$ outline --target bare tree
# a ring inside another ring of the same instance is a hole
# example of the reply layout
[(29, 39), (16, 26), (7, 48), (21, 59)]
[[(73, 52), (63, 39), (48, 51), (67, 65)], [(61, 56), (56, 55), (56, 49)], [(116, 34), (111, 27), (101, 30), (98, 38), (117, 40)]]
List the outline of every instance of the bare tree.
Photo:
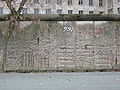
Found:
[(3, 72), (5, 67), (7, 54), (6, 51), (7, 53), (7, 45), (9, 40), (12, 35), (14, 30), (16, 29), (20, 22), (19, 18), (20, 16), (21, 11), (22, 11), (24, 6), (27, 1), (28, 0), (22, 0), (20, 3), (18, 10), (16, 10), (16, 6), (15, 8), (13, 4), (14, 0), (1, 0), (5, 2), (11, 13), (10, 14), (10, 18), (9, 23), (8, 32), (6, 32), (6, 33), (3, 40), (4, 41), (3, 46), (3, 57), (2, 68)]
[[(19, 25), (20, 27), (20, 18), (23, 17), (21, 13), (24, 8), (24, 6), (28, 7), (29, 9), (29, 6), (34, 6), (32, 2), (34, 1), (32, 0), (19, 0), (21, 1), (17, 0), (1, 0), (4, 1), (4, 2), (10, 11), (9, 17), (10, 15), (9, 19), (10, 18), (8, 22), (9, 23), (8, 30), (5, 34), (4, 38), (3, 39), (4, 43), (3, 41), (3, 58), (2, 67), (2, 71), (6, 70), (5, 69), (7, 56), (7, 48), (8, 42), (11, 37), (12, 36), (14, 31), (17, 30), (21, 29), (20, 28)], [(49, 27), (50, 29), (49, 23), (44, 23), (43, 21), (43, 24), (47, 27), (45, 28), (49, 30)], [(39, 21), (35, 23), (40, 24), (42, 23)], [(42, 0), (39, 2), (44, 2)], [(54, 4), (56, 2), (51, 3), (53, 2), (50, 3)], [(53, 6), (55, 5), (51, 5)], [(51, 7), (53, 8), (55, 7)], [(1, 31), (0, 33), (1, 35)]]

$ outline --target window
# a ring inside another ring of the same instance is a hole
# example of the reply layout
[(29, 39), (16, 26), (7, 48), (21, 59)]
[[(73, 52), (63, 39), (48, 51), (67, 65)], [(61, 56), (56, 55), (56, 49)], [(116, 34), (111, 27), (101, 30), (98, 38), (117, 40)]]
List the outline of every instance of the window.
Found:
[(34, 0), (34, 4), (39, 4), (39, 0)]
[(83, 4), (83, 0), (79, 0), (79, 5), (82, 5)]
[(57, 5), (62, 5), (62, 0), (57, 0)]
[(118, 9), (118, 14), (120, 14), (120, 6)]
[(62, 13), (62, 9), (57, 9), (57, 14), (61, 14)]
[(51, 14), (51, 9), (46, 9), (46, 14)]
[(0, 7), (0, 14), (3, 14), (3, 7)]
[(113, 14), (113, 9), (108, 9), (108, 14)]
[(100, 11), (99, 14), (103, 14), (103, 11)]
[(103, 5), (103, 0), (99, 0), (99, 6), (102, 7)]
[(89, 14), (93, 14), (95, 12), (93, 11), (89, 11)]
[(89, 0), (89, 6), (93, 6), (93, 0)]
[(83, 10), (79, 10), (79, 14), (83, 14)]
[(51, 0), (45, 0), (45, 4), (50, 4), (51, 2)]
[(22, 13), (23, 14), (27, 14), (27, 8), (23, 8)]
[(73, 10), (68, 10), (68, 14), (72, 14)]
[(68, 5), (72, 5), (72, 0), (68, 0)]
[(39, 9), (34, 9), (34, 14), (39, 14)]

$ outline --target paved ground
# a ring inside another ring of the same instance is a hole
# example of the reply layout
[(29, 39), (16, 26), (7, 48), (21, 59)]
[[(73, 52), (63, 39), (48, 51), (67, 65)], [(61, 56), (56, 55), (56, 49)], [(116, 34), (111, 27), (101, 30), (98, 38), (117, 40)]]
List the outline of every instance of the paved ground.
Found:
[(22, 74), (20, 73), (11, 73), (3, 74), (5, 73), (0, 73), (0, 90), (120, 90), (120, 72), (89, 72), (87, 73), (46, 73), (42, 74), (38, 73), (39, 74), (35, 73)]

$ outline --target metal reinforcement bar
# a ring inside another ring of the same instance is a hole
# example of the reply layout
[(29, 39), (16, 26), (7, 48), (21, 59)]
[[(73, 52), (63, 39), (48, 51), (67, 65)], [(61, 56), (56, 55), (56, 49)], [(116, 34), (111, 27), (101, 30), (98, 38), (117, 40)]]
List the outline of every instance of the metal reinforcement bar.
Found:
[[(120, 15), (114, 14), (110, 15), (106, 14), (105, 15), (95, 14), (90, 15), (88, 14), (81, 14), (83, 15), (75, 14), (70, 14), (72, 15), (68, 14), (58, 14), (60, 15), (56, 14), (48, 14), (50, 15), (44, 14), (36, 14), (38, 15), (34, 14), (22, 14), (19, 16), (17, 16), (17, 20), (18, 19), (21, 21), (120, 21)], [(0, 21), (9, 21), (11, 19), (12, 15), (8, 15), (10, 14), (6, 15), (0, 15)]]

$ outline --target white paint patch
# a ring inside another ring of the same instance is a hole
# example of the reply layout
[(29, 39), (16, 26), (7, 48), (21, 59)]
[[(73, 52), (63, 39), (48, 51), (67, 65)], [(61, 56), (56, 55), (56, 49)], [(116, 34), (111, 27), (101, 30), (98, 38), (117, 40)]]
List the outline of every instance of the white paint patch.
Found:
[(120, 79), (116, 79), (118, 82)]
[(82, 85), (85, 87), (88, 85), (86, 84)]

